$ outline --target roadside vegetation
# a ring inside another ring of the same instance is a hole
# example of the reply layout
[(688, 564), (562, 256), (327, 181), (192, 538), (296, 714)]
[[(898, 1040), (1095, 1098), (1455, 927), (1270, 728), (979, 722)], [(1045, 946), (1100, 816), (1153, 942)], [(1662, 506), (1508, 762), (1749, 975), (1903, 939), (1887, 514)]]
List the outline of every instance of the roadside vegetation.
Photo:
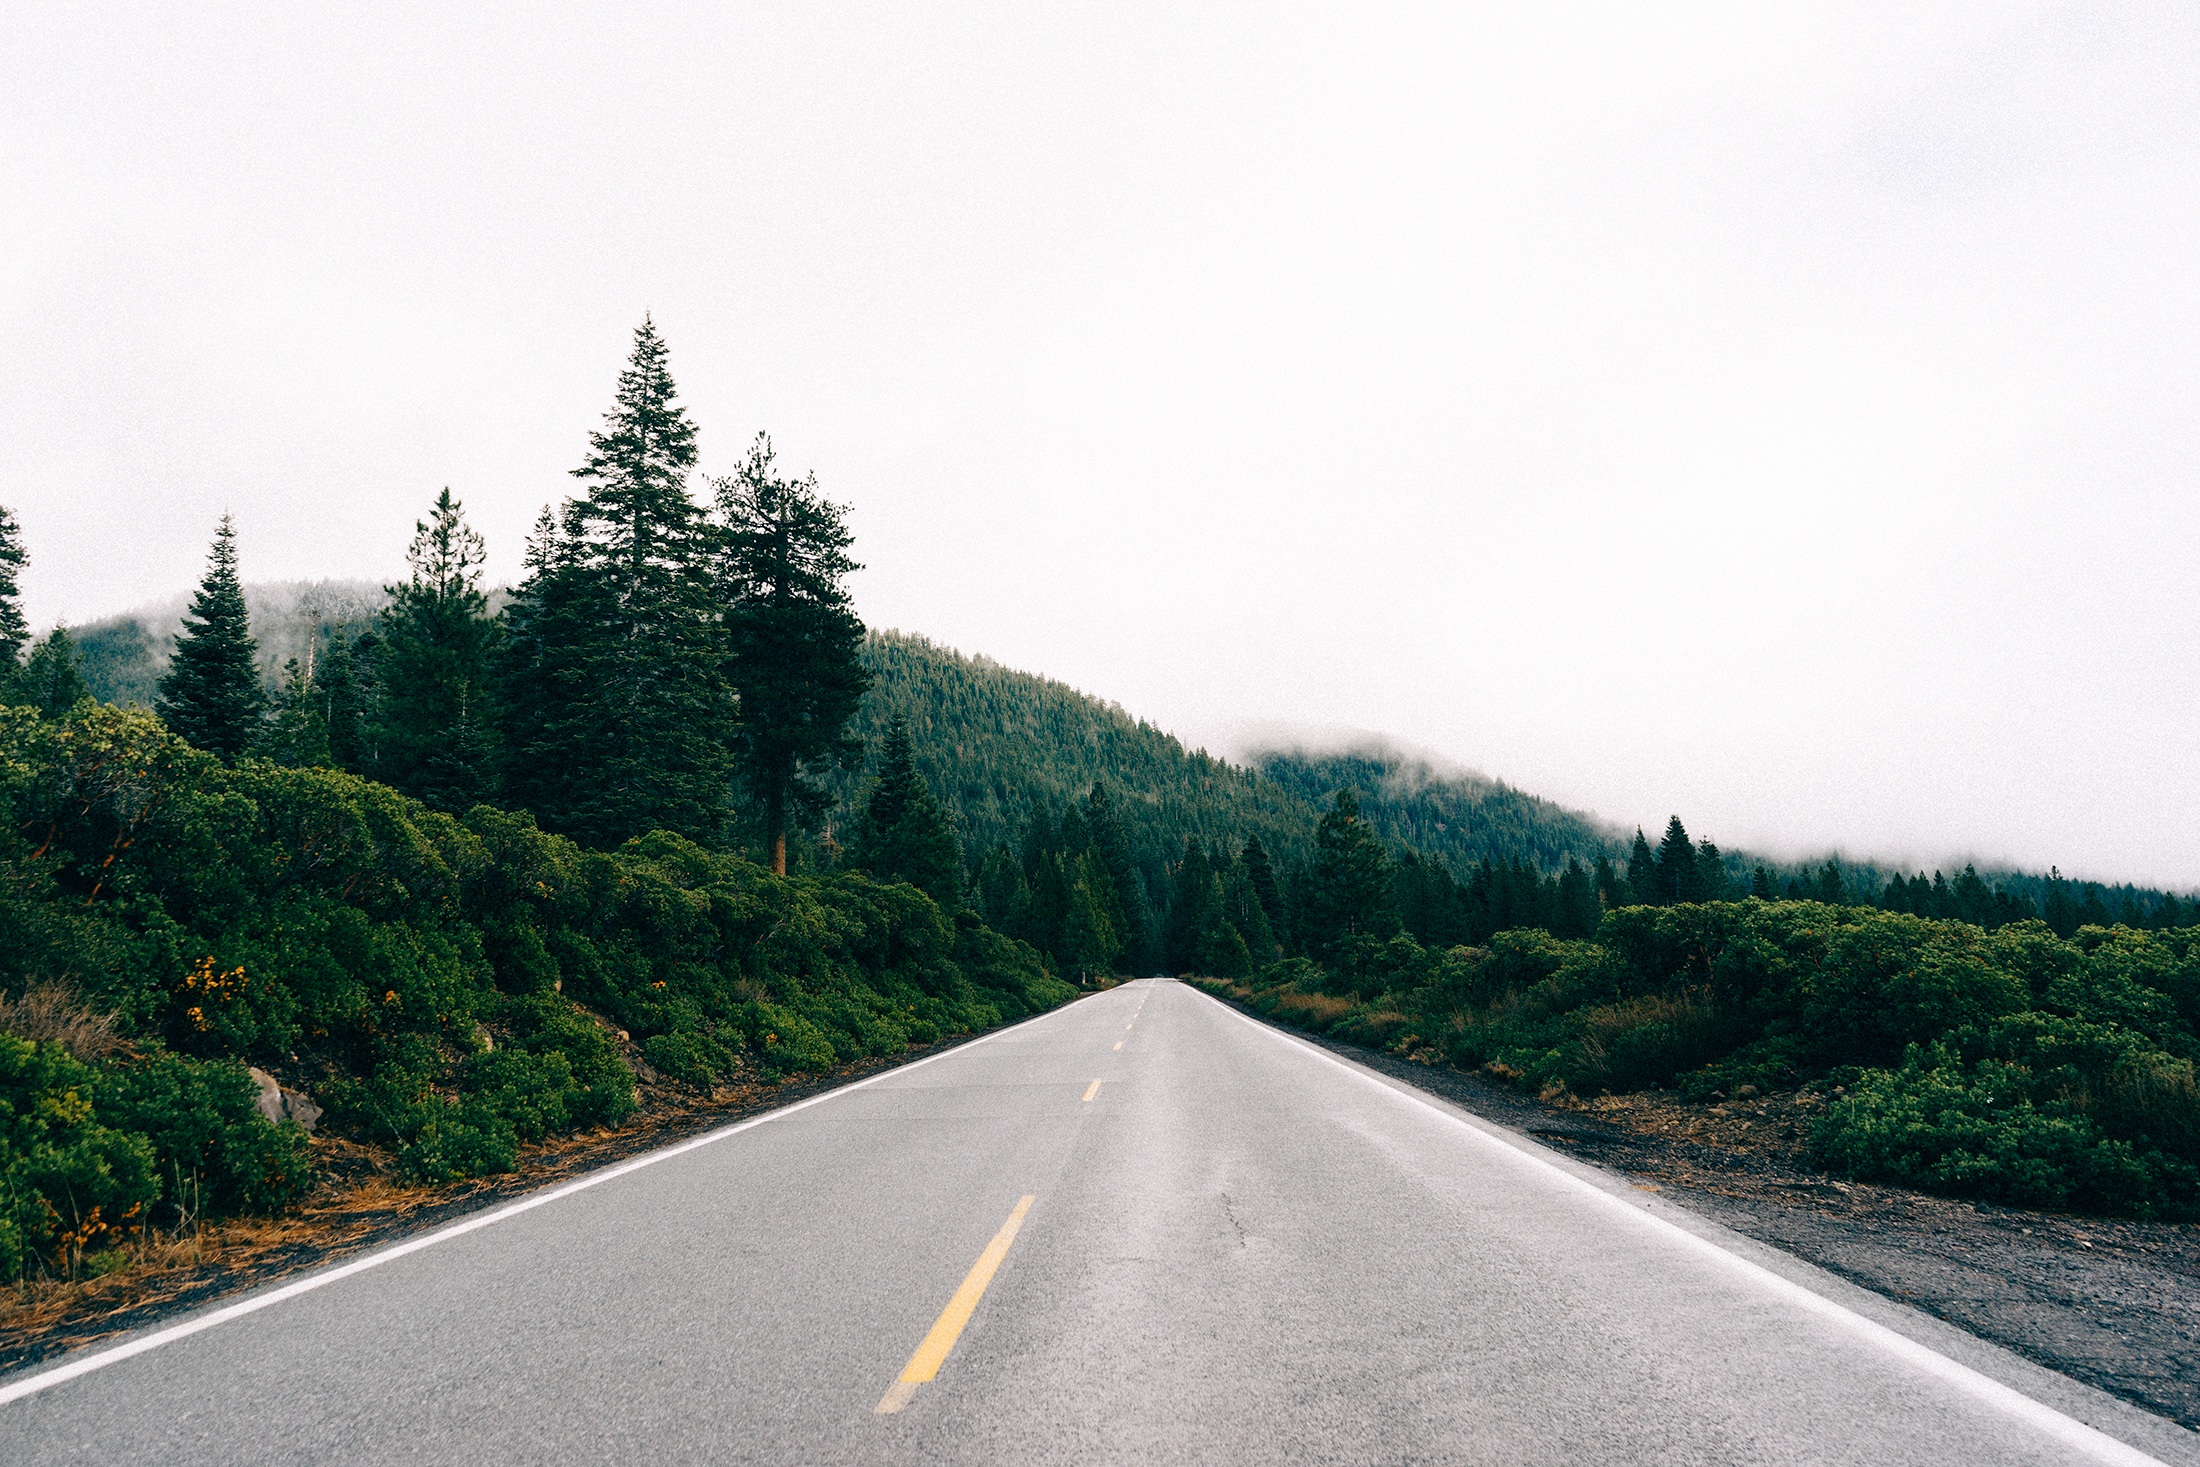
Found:
[(906, 751), (858, 808), (859, 854), (788, 864), (788, 842), (824, 809), (820, 780), (861, 754), (844, 729), (866, 685), (843, 581), (852, 566), (838, 508), (776, 468), (763, 439), (703, 507), (688, 492), (695, 434), (675, 401), (662, 343), (645, 323), (608, 419), (579, 473), (587, 491), (544, 517), (525, 582), (497, 615), (478, 582), (483, 547), (447, 490), (417, 529), (409, 575), (358, 637), (309, 640), (274, 689), (263, 679), (227, 520), (148, 711), (94, 700), (65, 628), (31, 644), (15, 592), (24, 547), (0, 510), (0, 1279), (78, 1277), (119, 1268), (148, 1240), (224, 1216), (282, 1211), (314, 1187), (316, 1148), (306, 1132), (365, 1149), (401, 1179), (433, 1183), (512, 1170), (528, 1143), (617, 1124), (636, 1108), (637, 1077), (704, 1097), (720, 1086), (766, 1084), (1000, 1024), (1075, 996), (1034, 949), (984, 926), (951, 883), (919, 886), (945, 827)]
[(1401, 931), (1383, 879), (1387, 858), (1342, 807), (1326, 823), (1316, 885), (1332, 896), (1305, 955), (1278, 960), (1236, 980), (1204, 979), (1204, 985), (1280, 1021), (1424, 1061), (1468, 1068), (1548, 1100), (1665, 1088), (1702, 1102), (1798, 1090), (1812, 1101), (1811, 1150), (1821, 1165), (1851, 1176), (2022, 1206), (2185, 1220), (2200, 1218), (2200, 1100), (2193, 1067), (2200, 1048), (2200, 929), (2082, 926), (2065, 938), (2034, 917), (1985, 926), (1855, 905), (1766, 898), (1617, 907), (1604, 913), (1590, 938), (1563, 938), (1541, 928), (1500, 931), (1479, 943), (1432, 949)]

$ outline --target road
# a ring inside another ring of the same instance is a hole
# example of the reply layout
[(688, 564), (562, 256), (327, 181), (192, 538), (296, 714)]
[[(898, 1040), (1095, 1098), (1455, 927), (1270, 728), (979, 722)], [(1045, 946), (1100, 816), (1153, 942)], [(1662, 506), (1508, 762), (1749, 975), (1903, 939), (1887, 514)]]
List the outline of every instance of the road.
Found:
[(2028, 1463), (2149, 1460), (2072, 1419), (2080, 1415), (2165, 1460), (2192, 1460), (2189, 1434), (1681, 1215), (1661, 1202), (1251, 1020), (1186, 986), (1137, 983), (495, 1214), (226, 1313), (61, 1368), (82, 1373), (0, 1379), (0, 1462), (33, 1463), (607, 1462), (1644, 1463)]

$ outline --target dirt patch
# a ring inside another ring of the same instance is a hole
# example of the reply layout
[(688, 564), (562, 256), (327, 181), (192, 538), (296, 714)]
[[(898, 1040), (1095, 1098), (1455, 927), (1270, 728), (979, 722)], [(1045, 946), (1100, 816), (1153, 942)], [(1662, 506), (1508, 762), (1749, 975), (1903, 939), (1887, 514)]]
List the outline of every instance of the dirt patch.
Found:
[(706, 1099), (667, 1084), (643, 1084), (640, 1108), (621, 1125), (522, 1148), (518, 1172), (434, 1186), (405, 1185), (394, 1177), (388, 1152), (341, 1139), (318, 1136), (311, 1144), (319, 1184), (303, 1206), (277, 1219), (228, 1219), (185, 1235), (142, 1241), (126, 1268), (103, 1277), (76, 1281), (39, 1280), (0, 1286), (0, 1375), (443, 1224), (469, 1213), (518, 1198), (626, 1158), (971, 1041), (967, 1034), (886, 1058), (856, 1061), (822, 1077), (779, 1084), (723, 1087)]
[(1663, 1092), (1544, 1103), (1465, 1073), (1307, 1034), (1311, 1041), (1638, 1182), (1730, 1229), (1782, 1249), (1866, 1288), (1903, 1301), (2043, 1365), (2194, 1429), (2200, 1429), (2200, 1227), (2039, 1213), (1948, 1199), (1835, 1177), (1811, 1164), (1804, 1143), (1810, 1121), (1823, 1102), (1817, 1095), (1780, 1094), (1714, 1105), (1689, 1104)]

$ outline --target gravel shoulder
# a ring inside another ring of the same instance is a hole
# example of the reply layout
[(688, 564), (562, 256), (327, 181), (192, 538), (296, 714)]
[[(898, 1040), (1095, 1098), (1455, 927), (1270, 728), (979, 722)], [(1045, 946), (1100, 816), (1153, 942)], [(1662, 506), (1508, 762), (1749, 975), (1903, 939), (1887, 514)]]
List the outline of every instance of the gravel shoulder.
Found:
[(1660, 1092), (1548, 1105), (1466, 1073), (1294, 1030), (1308, 1040), (1654, 1190), (1724, 1226), (1795, 1255), (1853, 1282), (1923, 1310), (2038, 1363), (2200, 1431), (2200, 1227), (2029, 1212), (1847, 1181), (1810, 1164), (1803, 1140), (1818, 1097), (1776, 1093), (1745, 1102), (1697, 1106)]

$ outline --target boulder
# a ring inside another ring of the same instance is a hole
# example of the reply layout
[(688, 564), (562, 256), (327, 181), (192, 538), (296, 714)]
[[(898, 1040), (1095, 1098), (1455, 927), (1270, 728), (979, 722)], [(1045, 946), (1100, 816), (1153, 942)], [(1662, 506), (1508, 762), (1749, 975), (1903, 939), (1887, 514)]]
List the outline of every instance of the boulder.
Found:
[(266, 1072), (256, 1067), (248, 1068), (248, 1075), (257, 1087), (259, 1092), (255, 1101), (256, 1108), (271, 1123), (278, 1123), (284, 1116), (283, 1096), (281, 1088), (276, 1080)]
[(296, 1121), (311, 1135), (324, 1110), (303, 1093), (282, 1087), (274, 1077), (257, 1067), (248, 1068), (248, 1075), (258, 1088), (254, 1107), (271, 1123), (278, 1123), (287, 1117)]

